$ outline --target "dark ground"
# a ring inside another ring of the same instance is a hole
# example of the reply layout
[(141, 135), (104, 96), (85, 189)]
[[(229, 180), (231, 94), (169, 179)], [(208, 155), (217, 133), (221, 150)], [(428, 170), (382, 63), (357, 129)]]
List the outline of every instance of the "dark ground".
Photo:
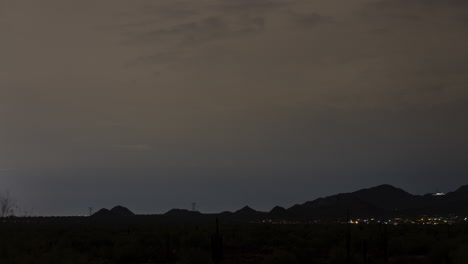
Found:
[[(200, 263), (212, 263), (212, 237), (216, 230), (215, 223), (211, 220), (204, 223), (169, 223), (146, 221), (104, 220), (96, 221), (86, 218), (50, 218), (38, 220), (32, 218), (27, 220), (11, 220), (0, 222), (0, 263), (48, 263)], [(266, 263), (347, 263), (347, 224), (297, 224), (293, 225), (238, 223), (223, 223), (221, 219), (220, 232), (223, 238), (222, 263)], [(430, 226), (426, 225), (390, 225), (370, 224), (368, 225), (350, 225), (350, 263), (385, 263), (385, 258), (390, 263), (468, 263), (468, 224)]]

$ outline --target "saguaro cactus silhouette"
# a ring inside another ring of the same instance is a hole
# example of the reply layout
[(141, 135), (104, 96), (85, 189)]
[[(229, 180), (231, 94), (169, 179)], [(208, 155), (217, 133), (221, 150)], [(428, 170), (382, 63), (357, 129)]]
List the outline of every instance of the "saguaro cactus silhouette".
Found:
[(362, 242), (362, 250), (363, 264), (368, 264), (368, 252), (367, 241), (365, 238)]
[(387, 262), (388, 262), (388, 232), (387, 225), (385, 222), (384, 227), (383, 241), (384, 257), (384, 261)]
[(350, 221), (349, 210), (347, 210), (347, 214), (346, 231), (346, 263), (351, 263), (351, 228)]
[(172, 239), (173, 240), (169, 232), (165, 237), (165, 243), (164, 247), (165, 251), (165, 257), (166, 261), (173, 261), (175, 256), (174, 253), (173, 243)]
[(212, 257), (213, 263), (218, 264), (221, 262), (222, 258), (222, 236), (219, 232), (219, 221), (217, 217), (216, 220), (216, 232), (217, 233), (213, 234), (211, 242), (212, 247)]

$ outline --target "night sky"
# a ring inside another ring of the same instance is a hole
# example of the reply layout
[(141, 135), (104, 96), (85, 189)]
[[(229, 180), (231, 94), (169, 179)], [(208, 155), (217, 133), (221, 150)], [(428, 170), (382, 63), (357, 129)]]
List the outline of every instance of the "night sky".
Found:
[(268, 210), (277, 205), (287, 207), (323, 196), (389, 183), (417, 195), (439, 190), (447, 193), (468, 182), (468, 1), (458, 0), (313, 0), (184, 0), (0, 0), (0, 190), (10, 190), (21, 209), (44, 215), (86, 214), (88, 209), (124, 205), (138, 213), (162, 213), (172, 208), (189, 208), (194, 201), (202, 213), (235, 210), (247, 205), (259, 210)]

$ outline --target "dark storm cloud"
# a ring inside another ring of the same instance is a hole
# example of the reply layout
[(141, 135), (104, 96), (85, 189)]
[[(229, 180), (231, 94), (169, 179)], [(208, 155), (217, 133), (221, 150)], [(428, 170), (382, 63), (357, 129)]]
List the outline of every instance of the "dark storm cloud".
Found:
[(248, 0), (241, 0), (237, 1), (229, 0), (222, 0), (217, 3), (218, 5), (214, 7), (218, 10), (226, 12), (257, 12), (262, 12), (271, 11), (272, 9), (276, 9), (294, 5), (298, 1), (289, 1), (267, 0), (256, 0), (252, 1)]
[(420, 21), (428, 17), (438, 22), (437, 17), (452, 20), (457, 20), (460, 22), (465, 15), (468, 10), (468, 4), (466, 1), (452, 0), (447, 1), (427, 0), (406, 1), (402, 0), (379, 0), (364, 5), (364, 13), (369, 16), (379, 16), (390, 19), (399, 19), (406, 20), (410, 22)]
[(294, 13), (290, 15), (292, 16), (294, 21), (299, 25), (307, 28), (312, 27), (314, 27), (318, 25), (329, 23), (330, 23), (334, 20), (332, 18), (328, 16), (324, 16), (317, 13), (305, 13), (307, 14), (301, 13)]
[(430, 0), (415, 0), (411, 1), (399, 0), (379, 0), (369, 4), (369, 5), (379, 7), (398, 7), (419, 6), (424, 8), (445, 7), (468, 7), (468, 3), (466, 1), (460, 0), (448, 0), (444, 1)]
[(200, 14), (199, 10), (194, 8), (190, 5), (186, 3), (170, 3), (172, 4), (167, 4), (162, 6), (158, 5), (159, 6), (153, 6), (149, 5), (142, 7), (143, 11), (152, 16), (159, 17), (177, 18), (181, 18), (193, 16)]
[(183, 39), (181, 41), (187, 45), (192, 45), (208, 41), (233, 37), (239, 37), (259, 33), (264, 29), (264, 19), (259, 17), (252, 18), (247, 16), (245, 16), (236, 23), (231, 23), (220, 17), (208, 17), (194, 22), (178, 24), (167, 28), (155, 30), (145, 33), (138, 38), (145, 43), (151, 42), (164, 41), (169, 38)]
[(131, 61), (126, 64), (127, 67), (131, 67), (143, 65), (143, 67), (147, 66), (149, 64), (167, 64), (172, 62), (177, 59), (179, 62), (183, 61), (183, 56), (184, 55), (179, 52), (162, 52), (155, 54), (146, 56), (142, 56)]

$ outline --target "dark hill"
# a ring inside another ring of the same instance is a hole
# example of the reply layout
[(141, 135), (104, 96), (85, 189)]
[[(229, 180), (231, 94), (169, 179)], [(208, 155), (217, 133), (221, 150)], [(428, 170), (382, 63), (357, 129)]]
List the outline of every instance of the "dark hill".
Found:
[(171, 210), (167, 212), (164, 214), (165, 216), (178, 217), (188, 217), (201, 215), (201, 213), (197, 211), (191, 211), (184, 209), (171, 209)]
[(413, 195), (401, 189), (386, 184), (370, 188), (361, 190), (350, 193), (344, 193), (321, 198), (289, 208), (287, 216), (291, 218), (300, 219), (331, 218), (344, 218), (347, 210), (349, 210), (352, 217), (367, 217), (372, 216), (376, 217), (387, 216), (411, 216), (424, 214), (435, 215), (462, 214), (468, 214), (468, 185), (463, 186), (453, 192), (447, 193), (446, 195), (436, 196), (429, 194), (423, 196)]
[(101, 209), (97, 212), (92, 215), (92, 217), (110, 217), (111, 215), (111, 214), (110, 210), (104, 208), (102, 209)]
[(116, 206), (110, 210), (103, 208), (91, 216), (94, 217), (119, 217), (130, 216), (134, 216), (135, 214), (128, 209), (124, 207), (120, 206)]
[(348, 210), (354, 216), (377, 216), (382, 215), (382, 209), (372, 204), (365, 200), (363, 200), (352, 194), (339, 194), (323, 198), (320, 198), (310, 202), (307, 202), (301, 205), (296, 205), (288, 209), (288, 215), (294, 218), (298, 219), (337, 218), (345, 218)]
[(275, 206), (268, 214), (271, 216), (276, 217), (286, 216), (288, 211), (284, 208), (279, 206)]
[(383, 184), (372, 188), (364, 189), (349, 194), (355, 196), (361, 200), (366, 201), (374, 206), (382, 209), (391, 210), (406, 208), (411, 207), (414, 202), (415, 196), (403, 190), (387, 184)]
[(241, 215), (245, 215), (256, 214), (261, 213), (253, 209), (248, 206), (246, 206), (241, 209), (235, 212), (234, 213), (234, 214)]
[(113, 208), (110, 211), (113, 216), (131, 216), (135, 215), (134, 213), (129, 210), (129, 209), (122, 206), (117, 206)]
[(457, 189), (456, 191), (447, 193), (446, 197), (450, 197), (451, 199), (464, 200), (468, 200), (468, 185), (464, 185)]

